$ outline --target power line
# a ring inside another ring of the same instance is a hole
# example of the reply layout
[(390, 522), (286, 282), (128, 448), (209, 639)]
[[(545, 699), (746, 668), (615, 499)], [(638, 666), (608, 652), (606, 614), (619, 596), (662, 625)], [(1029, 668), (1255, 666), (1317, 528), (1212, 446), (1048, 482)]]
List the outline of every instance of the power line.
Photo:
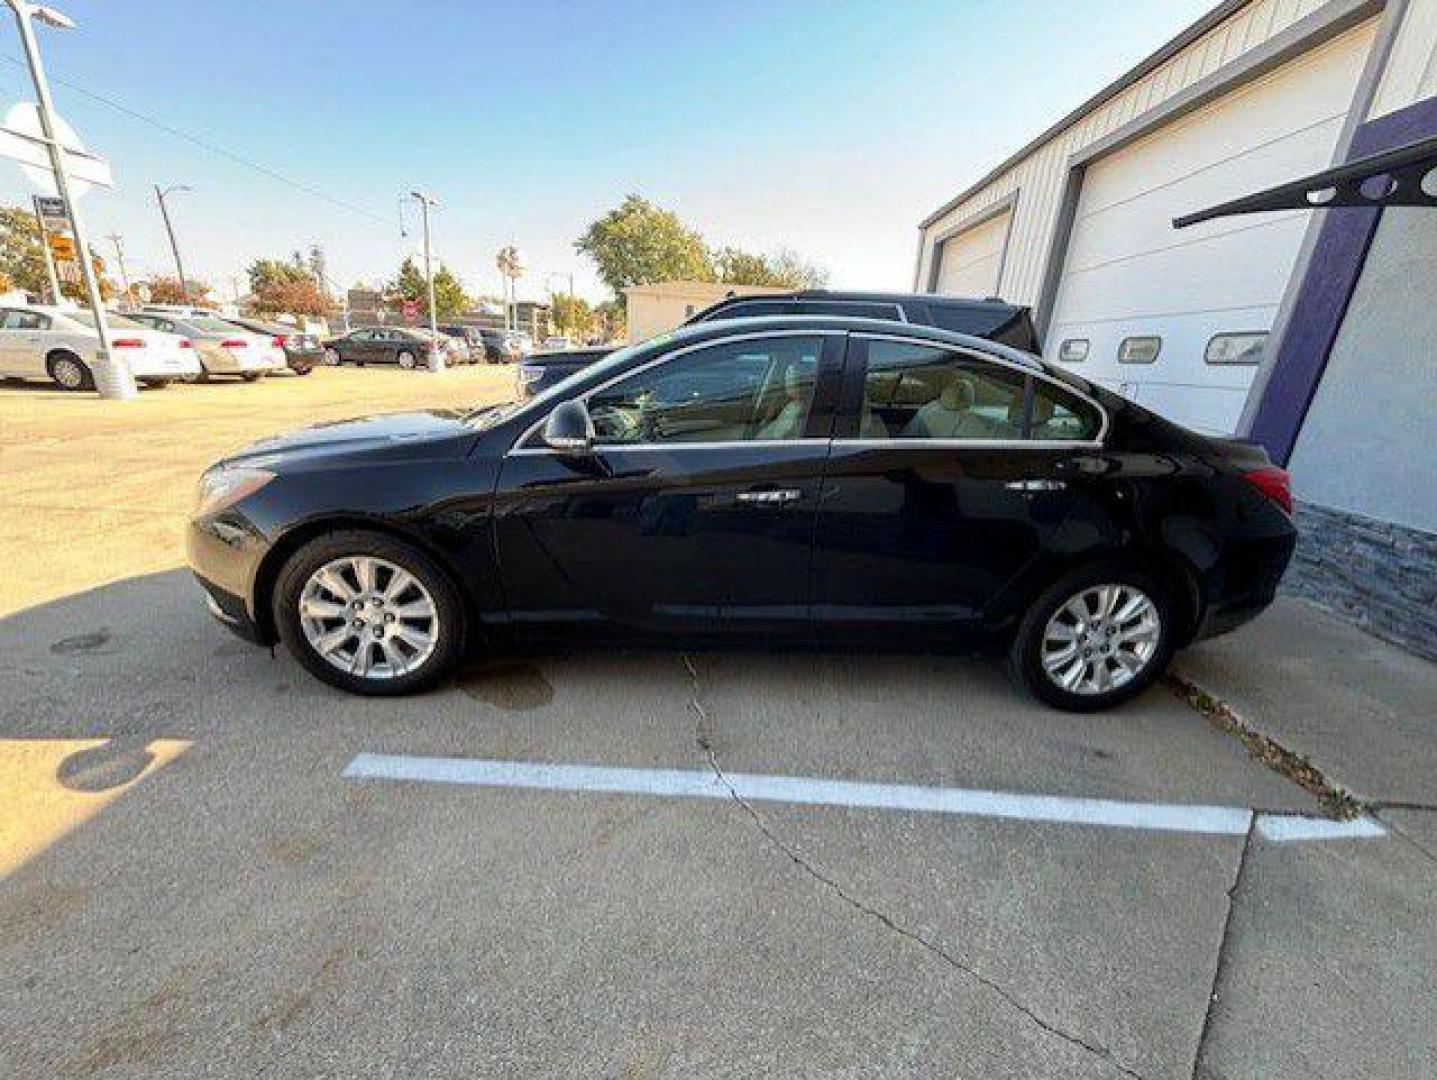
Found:
[[(338, 207), (363, 216), (392, 228), (394, 221), (357, 205), (335, 197), (319, 189), (292, 179), (269, 167), (178, 128), (63, 78), (51, 76), (51, 82), (60, 84), (90, 99), (175, 137), (250, 169), (270, 179)], [(16, 66), (24, 67), (23, 60), (1, 53), (1, 58)]]

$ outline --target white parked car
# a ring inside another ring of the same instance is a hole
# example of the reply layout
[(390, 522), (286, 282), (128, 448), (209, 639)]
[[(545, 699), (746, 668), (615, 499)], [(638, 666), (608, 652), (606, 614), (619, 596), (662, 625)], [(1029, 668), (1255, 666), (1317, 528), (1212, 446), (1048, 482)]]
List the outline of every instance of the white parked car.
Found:
[(282, 345), (277, 345), (275, 337), (247, 331), (230, 322), (211, 316), (180, 317), (165, 313), (143, 311), (129, 316), (134, 320), (161, 332), (180, 335), (192, 342), (202, 367), (198, 377), (202, 382), (215, 375), (237, 376), (247, 381), (256, 381), (268, 373), (286, 370), (286, 358)]
[(550, 336), (543, 339), (542, 348), (545, 351), (565, 351), (574, 348), (574, 343), (567, 336)]
[[(94, 385), (93, 370), (100, 342), (91, 311), (38, 305), (0, 307), (0, 377), (50, 379), (66, 390), (91, 389)], [(194, 347), (181, 337), (163, 333), (119, 315), (106, 314), (114, 355), (123, 359), (138, 382), (160, 388), (175, 379), (197, 377), (201, 369)]]

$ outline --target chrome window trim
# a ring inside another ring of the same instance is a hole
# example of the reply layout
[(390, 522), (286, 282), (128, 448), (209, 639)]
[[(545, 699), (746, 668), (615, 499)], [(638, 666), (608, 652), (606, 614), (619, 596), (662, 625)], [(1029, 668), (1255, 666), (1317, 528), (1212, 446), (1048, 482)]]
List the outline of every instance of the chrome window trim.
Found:
[[(992, 363), (1040, 379), (1089, 404), (1098, 412), (1101, 422), (1100, 430), (1093, 440), (1075, 440), (1076, 445), (1102, 447), (1111, 426), (1108, 411), (1093, 397), (1049, 375), (1039, 367), (1015, 362), (999, 355), (983, 352), (964, 346), (894, 334), (855, 331), (852, 337), (870, 340), (886, 340), (963, 353), (981, 361)], [(1014, 440), (950, 439), (946, 440), (911, 439), (885, 439), (869, 440), (841, 438), (834, 441), (845, 444), (861, 441), (917, 443), (928, 445), (939, 443), (985, 446), (992, 446), (1007, 442), (1024, 445), (1057, 446), (1069, 441), (1024, 439)]]
[(962, 439), (946, 438), (918, 439), (890, 438), (837, 438), (833, 440), (834, 447), (882, 448), (887, 449), (908, 448), (1033, 450), (1054, 449), (1103, 449), (1102, 441), (1018, 439)]
[[(584, 402), (586, 409), (589, 398), (621, 381), (696, 351), (748, 340), (761, 340), (779, 337), (822, 337), (845, 336), (848, 331), (837, 329), (794, 329), (788, 330), (752, 331), (701, 341), (674, 351), (665, 353), (636, 367), (622, 372), (577, 396), (564, 400)], [(629, 449), (639, 446), (670, 448), (677, 446), (749, 446), (757, 444), (776, 445), (789, 440), (739, 440), (729, 443), (675, 443), (647, 444), (595, 443), (595, 447), (614, 447)], [(538, 449), (548, 452), (556, 452), (545, 448), (525, 447), (525, 443), (547, 419), (548, 415), (560, 402), (556, 403), (522, 433), (507, 453), (529, 452)], [(813, 445), (828, 440), (816, 438), (793, 441), (806, 445)]]

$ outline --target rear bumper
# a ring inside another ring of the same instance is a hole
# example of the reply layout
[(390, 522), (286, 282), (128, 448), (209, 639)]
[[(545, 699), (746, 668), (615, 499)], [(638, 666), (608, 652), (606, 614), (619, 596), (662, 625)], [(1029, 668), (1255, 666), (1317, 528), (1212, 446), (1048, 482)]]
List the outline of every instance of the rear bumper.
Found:
[(1275, 536), (1238, 541), (1209, 579), (1207, 604), (1193, 638), (1200, 640), (1229, 632), (1254, 619), (1272, 603), (1295, 548), (1297, 535), (1294, 529)]

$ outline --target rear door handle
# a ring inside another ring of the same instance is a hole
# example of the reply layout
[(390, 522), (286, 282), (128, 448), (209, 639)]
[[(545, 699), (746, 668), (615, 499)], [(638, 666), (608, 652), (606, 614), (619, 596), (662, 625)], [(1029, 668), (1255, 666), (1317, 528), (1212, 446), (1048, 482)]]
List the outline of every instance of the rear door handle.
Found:
[(1066, 484), (1063, 480), (1045, 479), (1028, 479), (1026, 480), (1017, 480), (1006, 483), (1005, 487), (1010, 490), (1025, 492), (1059, 491), (1066, 488)]
[(772, 505), (779, 505), (799, 501), (803, 494), (797, 489), (783, 489), (779, 490), (751, 491), (739, 493), (736, 497), (737, 502), (749, 504)]

